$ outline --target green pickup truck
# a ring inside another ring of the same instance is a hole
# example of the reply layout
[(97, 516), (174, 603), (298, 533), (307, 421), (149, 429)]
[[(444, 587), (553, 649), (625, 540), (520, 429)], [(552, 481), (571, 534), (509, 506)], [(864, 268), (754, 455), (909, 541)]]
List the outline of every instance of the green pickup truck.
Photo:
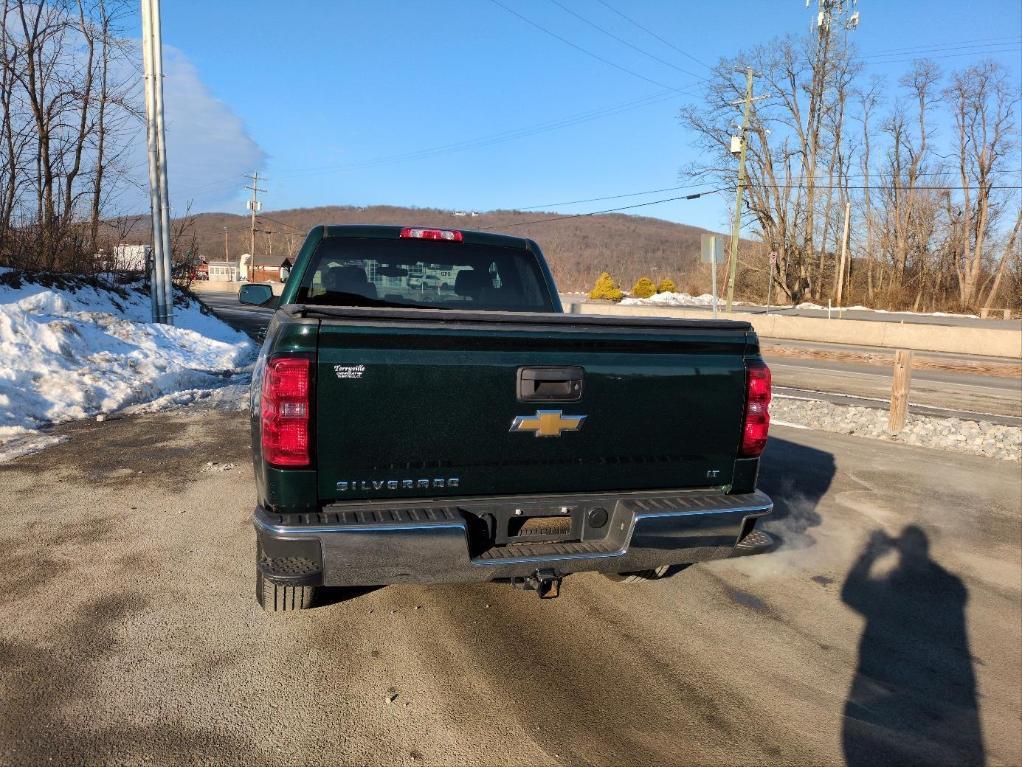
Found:
[(540, 248), (532, 240), (479, 232), (382, 226), (318, 226), (309, 233), (279, 300), (266, 285), (245, 285), (240, 302), (275, 307), (253, 375), (251, 402), (252, 444), (258, 502), (254, 515), (257, 544), (256, 594), (264, 610), (281, 611), (310, 607), (317, 588), (414, 583), (501, 581), (556, 597), (565, 574), (592, 570), (629, 582), (663, 577), (674, 566), (765, 550), (772, 539), (755, 526), (773, 505), (756, 487), (759, 458), (767, 440), (770, 375), (748, 322), (565, 314)]

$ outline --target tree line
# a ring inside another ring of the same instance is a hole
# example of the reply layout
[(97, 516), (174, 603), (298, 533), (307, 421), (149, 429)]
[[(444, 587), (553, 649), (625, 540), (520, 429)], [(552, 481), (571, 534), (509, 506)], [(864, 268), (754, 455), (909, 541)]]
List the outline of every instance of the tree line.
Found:
[(119, 241), (104, 213), (127, 186), (127, 155), (131, 134), (141, 129), (138, 101), (139, 68), (134, 48), (123, 35), (121, 24), (135, 6), (123, 0), (48, 0), (44, 2), (0, 0), (0, 262), (19, 268), (93, 272), (96, 252)]
[[(684, 177), (734, 194), (736, 178), (731, 142), (745, 90), (734, 70), (755, 69), (757, 92), (770, 95), (753, 106), (747, 144), (749, 182), (741, 215), (762, 247), (741, 243), (736, 294), (746, 300), (766, 300), (768, 287), (773, 302), (825, 301), (836, 296), (846, 205), (852, 216), (843, 303), (916, 310), (975, 309), (1022, 304), (1022, 215), (1017, 188), (1021, 182), (1017, 115), (1019, 84), (995, 61), (979, 62), (945, 74), (932, 60), (918, 60), (894, 83), (866, 75), (865, 63), (840, 29), (823, 26), (816, 33), (777, 39), (717, 63), (700, 100), (682, 110), (681, 118), (700, 150), (699, 161), (683, 169)], [(121, 194), (139, 195), (129, 179), (129, 145), (144, 130), (140, 106), (140, 57), (122, 27), (135, 5), (124, 0), (0, 0), (0, 263), (30, 269), (92, 271), (101, 265), (94, 255), (123, 240), (130, 226), (137, 242), (147, 235), (143, 217), (118, 218), (110, 214)], [(561, 221), (541, 213), (495, 211), (472, 220), (472, 225), (536, 237), (544, 246), (564, 289), (589, 289), (602, 271), (612, 269), (629, 284), (643, 275), (675, 274), (686, 292), (706, 292), (710, 273), (697, 262), (699, 229), (630, 216), (604, 216)], [(185, 217), (175, 226), (175, 252), (234, 258), (247, 246), (247, 227), (202, 229), (203, 218)], [(276, 212), (277, 221), (260, 222), (259, 245), (271, 253), (286, 254), (325, 210)], [(417, 222), (466, 223), (442, 211), (419, 211)], [(386, 221), (397, 209), (348, 209), (356, 221), (371, 215)]]
[(702, 151), (701, 160), (683, 169), (684, 176), (735, 192), (736, 173), (730, 145), (745, 93), (734, 71), (754, 68), (757, 90), (767, 96), (754, 104), (746, 142), (749, 183), (741, 216), (777, 262), (771, 279), (767, 256), (739, 260), (739, 292), (764, 298), (769, 279), (774, 301), (823, 301), (836, 298), (846, 205), (850, 205), (852, 220), (844, 302), (913, 310), (964, 309), (1018, 303), (1022, 261), (1019, 249), (1020, 208), (1019, 203), (1020, 168), (1017, 115), (1019, 86), (998, 62), (982, 61), (945, 74), (933, 60), (917, 59), (895, 84), (865, 74), (865, 63), (839, 25), (824, 25), (815, 33), (776, 39), (718, 63), (699, 103), (683, 108), (680, 117)]

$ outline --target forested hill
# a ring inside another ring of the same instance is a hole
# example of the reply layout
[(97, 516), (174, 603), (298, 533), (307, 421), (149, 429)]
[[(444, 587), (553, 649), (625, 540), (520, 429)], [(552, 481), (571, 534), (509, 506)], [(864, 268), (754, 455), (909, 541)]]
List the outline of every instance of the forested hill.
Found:
[[(537, 241), (548, 258), (560, 289), (567, 291), (589, 289), (601, 271), (609, 271), (624, 287), (630, 287), (639, 276), (672, 277), (683, 290), (696, 272), (700, 248), (700, 236), (708, 230), (654, 218), (612, 214), (563, 219), (562, 214), (510, 211), (457, 215), (452, 211), (384, 206), (362, 207), (331, 206), (266, 212), (258, 218), (257, 253), (259, 263), (267, 263), (266, 255), (271, 252), (275, 262), (298, 247), (308, 230), (318, 224), (377, 224), (418, 225), (481, 230), (529, 237)], [(190, 226), (195, 235), (198, 252), (210, 260), (223, 259), (226, 226), (228, 250), (232, 259), (250, 249), (248, 216), (213, 213), (193, 216)]]

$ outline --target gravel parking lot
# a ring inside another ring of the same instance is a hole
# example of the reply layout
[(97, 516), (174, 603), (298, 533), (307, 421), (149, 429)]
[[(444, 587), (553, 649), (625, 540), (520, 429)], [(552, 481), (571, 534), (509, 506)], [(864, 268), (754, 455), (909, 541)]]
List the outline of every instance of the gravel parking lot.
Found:
[(820, 432), (777, 428), (765, 458), (762, 485), (779, 503), (772, 528), (785, 542), (775, 554), (701, 565), (659, 582), (627, 586), (590, 574), (567, 579), (559, 600), (545, 601), (502, 585), (400, 587), (329, 593), (319, 608), (285, 619), (264, 616), (253, 599), (254, 540), (249, 517), (254, 502), (246, 420), (238, 414), (205, 409), (70, 424), (67, 442), (0, 467), (0, 550), (6, 565), (0, 572), (0, 764), (203, 761), (238, 764), (859, 764), (895, 762), (1020, 764), (1022, 753), (1018, 723), (1022, 712), (1020, 494), (1018, 464)]

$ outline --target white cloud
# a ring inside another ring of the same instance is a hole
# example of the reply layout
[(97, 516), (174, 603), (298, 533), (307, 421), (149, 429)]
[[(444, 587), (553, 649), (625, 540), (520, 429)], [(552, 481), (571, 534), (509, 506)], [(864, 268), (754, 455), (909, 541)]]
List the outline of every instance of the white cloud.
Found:
[[(183, 214), (190, 201), (194, 212), (232, 207), (244, 182), (243, 175), (263, 166), (267, 154), (248, 133), (242, 120), (227, 103), (216, 97), (204, 83), (197, 68), (181, 50), (164, 45), (164, 98), (169, 190), (173, 215)], [(145, 129), (141, 124), (131, 152), (132, 176), (139, 183), (143, 196), (136, 205), (146, 208), (147, 171)]]

